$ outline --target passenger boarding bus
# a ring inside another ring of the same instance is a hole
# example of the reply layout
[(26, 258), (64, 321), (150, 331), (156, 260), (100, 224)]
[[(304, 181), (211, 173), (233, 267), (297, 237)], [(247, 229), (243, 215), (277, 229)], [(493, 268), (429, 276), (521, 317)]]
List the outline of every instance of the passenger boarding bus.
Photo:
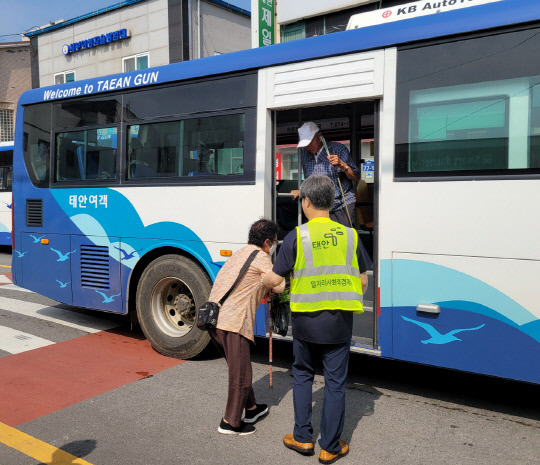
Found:
[(0, 142), (0, 246), (12, 246), (12, 184), (13, 162), (13, 142)]
[[(260, 217), (275, 218), (282, 227), (281, 238), (303, 220), (300, 208), (289, 192), (301, 183), (296, 127), (309, 120), (319, 124), (327, 140), (346, 142), (363, 175), (358, 185), (357, 230), (374, 263), (363, 315), (356, 315), (352, 350), (390, 358), (532, 382), (540, 382), (540, 304), (535, 285), (540, 276), (539, 216), (540, 180), (540, 6), (536, 0), (484, 2), (466, 8), (384, 23), (272, 46), (27, 91), (19, 101), (15, 140), (14, 232), (13, 273), (15, 284), (69, 305), (133, 315), (156, 351), (186, 359), (200, 352), (208, 344), (208, 334), (194, 327), (197, 308), (206, 301), (212, 282), (229, 255), (246, 244), (249, 226)], [(267, 335), (267, 309), (261, 305), (256, 320), (256, 336)], [(276, 180), (276, 159), (281, 167)]]

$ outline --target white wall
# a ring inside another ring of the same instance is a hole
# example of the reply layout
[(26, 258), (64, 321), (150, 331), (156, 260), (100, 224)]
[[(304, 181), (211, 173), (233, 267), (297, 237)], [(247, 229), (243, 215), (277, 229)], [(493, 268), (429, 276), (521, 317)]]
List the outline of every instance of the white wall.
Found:
[[(227, 53), (235, 51), (249, 49), (251, 46), (251, 20), (250, 18), (228, 10), (212, 3), (200, 1), (200, 23), (197, 19), (198, 5), (198, 0), (191, 0), (193, 22), (192, 26), (193, 42), (193, 58), (212, 56), (216, 53)], [(202, 48), (197, 39), (201, 37)]]
[[(373, 3), (377, 0), (331, 0), (333, 1), (323, 0), (295, 1), (282, 0), (277, 2), (277, 23), (284, 24), (297, 21), (301, 19), (324, 14), (369, 3)], [(252, 2), (252, 10), (253, 8), (253, 0)]]
[[(40, 85), (42, 87), (54, 84), (54, 74), (70, 70), (76, 70), (76, 80), (80, 80), (122, 72), (122, 58), (141, 53), (149, 52), (150, 66), (159, 66), (169, 63), (168, 26), (168, 0), (149, 0), (112, 11), (58, 30), (38, 36), (39, 71)], [(62, 46), (118, 30), (124, 28), (129, 29), (131, 38), (84, 50), (65, 56), (62, 52)]]

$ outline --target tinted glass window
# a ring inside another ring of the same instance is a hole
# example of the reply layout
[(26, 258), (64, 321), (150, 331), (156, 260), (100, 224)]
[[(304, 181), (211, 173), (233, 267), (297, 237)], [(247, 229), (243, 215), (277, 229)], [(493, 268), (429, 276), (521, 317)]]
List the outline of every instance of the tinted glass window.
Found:
[(256, 75), (249, 75), (189, 84), (173, 87), (167, 87), (129, 93), (124, 96), (124, 121), (141, 120), (158, 117), (171, 117), (201, 112), (246, 107), (256, 105)]
[(56, 181), (110, 180), (116, 178), (117, 129), (113, 127), (60, 133), (56, 134)]
[(115, 97), (99, 98), (94, 98), (87, 100), (69, 100), (59, 103), (53, 105), (54, 128), (68, 128), (110, 124), (119, 123), (121, 118), (121, 103), (120, 96)]
[(538, 30), (520, 31), (398, 51), (398, 93), (396, 121), (396, 177), (406, 177), (529, 174), (540, 173), (540, 70), (536, 59), (540, 38)]
[(185, 177), (235, 175), (244, 175), (245, 114), (228, 115), (196, 118), (170, 122), (133, 125), (128, 127), (128, 178)]
[(0, 153), (0, 167), (4, 167), (8, 166), (9, 167), (13, 165), (13, 150), (1, 150)]
[(23, 153), (26, 166), (28, 173), (33, 184), (39, 187), (47, 187), (49, 183), (50, 148), (51, 120), (51, 103), (45, 103), (28, 106), (24, 108), (23, 149)]

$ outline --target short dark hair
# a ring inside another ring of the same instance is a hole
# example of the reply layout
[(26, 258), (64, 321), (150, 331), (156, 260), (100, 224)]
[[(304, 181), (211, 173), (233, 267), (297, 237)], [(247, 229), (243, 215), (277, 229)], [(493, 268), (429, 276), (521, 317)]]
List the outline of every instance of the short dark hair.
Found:
[(249, 232), (248, 240), (248, 244), (255, 245), (259, 247), (263, 247), (266, 240), (268, 239), (273, 241), (277, 234), (279, 230), (279, 226), (274, 222), (270, 220), (262, 218), (263, 219), (258, 220), (251, 225)]
[(334, 203), (335, 189), (333, 182), (330, 178), (324, 175), (310, 175), (301, 185), (299, 194), (300, 198), (305, 197), (309, 199), (314, 208), (318, 210), (325, 210), (329, 211), (332, 207)]

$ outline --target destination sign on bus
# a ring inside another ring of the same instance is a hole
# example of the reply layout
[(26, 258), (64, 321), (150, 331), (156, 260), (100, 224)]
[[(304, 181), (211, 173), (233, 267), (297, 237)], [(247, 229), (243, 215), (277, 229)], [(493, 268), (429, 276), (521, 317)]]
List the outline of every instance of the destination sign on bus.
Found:
[(353, 29), (366, 27), (395, 21), (444, 12), (457, 9), (501, 1), (502, 0), (442, 0), (438, 1), (430, 0), (422, 0), (388, 8), (384, 8), (377, 10), (358, 14), (351, 17), (346, 29)]

